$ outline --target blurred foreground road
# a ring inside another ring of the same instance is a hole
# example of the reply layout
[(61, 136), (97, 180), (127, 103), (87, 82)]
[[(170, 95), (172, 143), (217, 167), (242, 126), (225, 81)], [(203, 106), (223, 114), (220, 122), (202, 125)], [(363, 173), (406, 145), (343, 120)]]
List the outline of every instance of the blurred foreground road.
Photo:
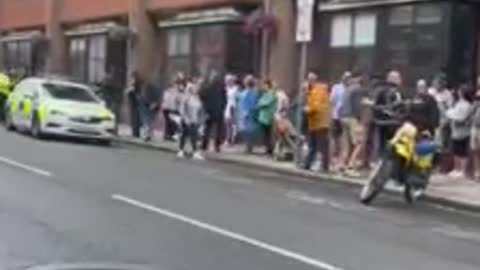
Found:
[(39, 141), (14, 133), (8, 133), (1, 129), (0, 137), (0, 268), (5, 269), (22, 269), (29, 266), (56, 263), (80, 263), (105, 262), (149, 265), (159, 269), (176, 270), (324, 269), (329, 270), (401, 270), (410, 269), (433, 270), (480, 270), (480, 215), (423, 204), (410, 207), (397, 198), (382, 196), (373, 207), (364, 207), (357, 202), (357, 190), (331, 183), (314, 183), (265, 172), (213, 163), (176, 160), (173, 155), (140, 149), (115, 146), (109, 148), (73, 142)]

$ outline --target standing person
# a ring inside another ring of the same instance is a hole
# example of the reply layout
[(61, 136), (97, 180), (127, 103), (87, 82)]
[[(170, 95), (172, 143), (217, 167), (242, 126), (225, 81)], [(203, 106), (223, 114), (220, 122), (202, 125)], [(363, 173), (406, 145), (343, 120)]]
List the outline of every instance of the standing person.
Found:
[(468, 153), (469, 153), (470, 131), (470, 124), (472, 108), (471, 100), (469, 97), (469, 90), (467, 86), (461, 86), (457, 91), (457, 97), (453, 107), (446, 112), (447, 119), (450, 120), (451, 130), (452, 147), (454, 158), (454, 169), (450, 172), (449, 176), (455, 178), (465, 177)]
[(205, 86), (200, 93), (200, 95), (207, 118), (205, 125), (204, 135), (202, 145), (202, 151), (207, 151), (211, 134), (215, 128), (215, 150), (217, 153), (221, 151), (221, 146), (223, 138), (224, 128), (224, 116), (227, 100), (224, 82), (220, 75), (214, 70), (210, 71), (208, 80), (206, 82)]
[(233, 145), (236, 135), (236, 114), (237, 96), (239, 92), (239, 87), (237, 83), (237, 79), (233, 74), (229, 74), (225, 76), (225, 88), (227, 100), (225, 111), (225, 116), (226, 134), (225, 145)]
[(107, 74), (102, 82), (102, 86), (103, 94), (107, 107), (114, 113), (115, 117), (115, 122), (114, 133), (118, 135), (118, 127), (120, 120), (121, 110), (123, 95), (122, 91), (123, 87), (121, 84), (121, 82), (116, 75), (116, 70), (112, 67)]
[(383, 85), (385, 85), (385, 76), (377, 73), (373, 73), (370, 77), (368, 81), (367, 91), (368, 91), (365, 97), (362, 102), (363, 107), (362, 118), (362, 122), (366, 130), (365, 139), (364, 151), (362, 169), (370, 169), (371, 162), (377, 158), (378, 150), (378, 146), (376, 140), (377, 136), (374, 115), (374, 110), (366, 104), (372, 104), (376, 99), (379, 92), (383, 89)]
[(322, 167), (323, 171), (328, 172), (330, 163), (329, 156), (329, 136), (330, 112), (330, 101), (327, 84), (317, 82), (317, 74), (310, 72), (307, 76), (306, 90), (307, 96), (306, 105), (304, 109), (307, 116), (308, 138), (309, 150), (304, 167), (306, 170), (310, 170), (312, 165), (316, 158), (317, 152), (320, 150), (322, 157)]
[(164, 92), (162, 106), (162, 111), (164, 119), (165, 126), (164, 135), (164, 141), (173, 141), (178, 128), (176, 122), (172, 120), (172, 116), (179, 115), (179, 101), (180, 93), (184, 90), (182, 90), (185, 86), (183, 79), (176, 76), (172, 81), (172, 86), (170, 87)]
[(238, 107), (238, 116), (239, 120), (238, 129), (242, 136), (246, 144), (246, 153), (251, 153), (253, 150), (254, 139), (254, 135), (256, 131), (257, 124), (255, 120), (255, 111), (257, 103), (258, 97), (258, 91), (256, 85), (256, 79), (251, 75), (247, 75), (244, 79), (244, 83), (245, 89), (239, 94)]
[(470, 145), (473, 156), (474, 178), (475, 181), (480, 181), (480, 77), (477, 80), (477, 89), (475, 94), (472, 115), (473, 115), (472, 119), (471, 136)]
[(332, 87), (332, 90), (330, 95), (330, 99), (332, 106), (332, 120), (331, 127), (332, 145), (332, 149), (331, 153), (334, 160), (333, 163), (337, 165), (340, 163), (339, 156), (341, 152), (342, 123), (340, 117), (340, 111), (342, 107), (344, 93), (351, 75), (347, 70), (342, 76), (341, 80), (336, 84)]
[(139, 108), (139, 96), (143, 88), (144, 84), (138, 73), (139, 72), (134, 71), (131, 76), (127, 90), (127, 94), (129, 102), (130, 112), (130, 123), (132, 132), (132, 136), (138, 138), (140, 137), (141, 126), (142, 126)]
[(154, 125), (160, 106), (160, 92), (156, 86), (151, 82), (145, 84), (140, 98), (142, 121), (144, 132), (143, 136), (145, 141), (151, 141), (153, 135), (154, 129)]
[(179, 142), (179, 151), (177, 155), (178, 158), (185, 158), (185, 149), (186, 141), (189, 140), (193, 154), (193, 159), (202, 160), (204, 159), (203, 155), (199, 152), (197, 147), (198, 141), (198, 135), (199, 127), (202, 121), (204, 113), (201, 100), (199, 94), (199, 85), (194, 82), (188, 84), (186, 88), (184, 96), (181, 99), (179, 107), (179, 111), (181, 119), (181, 134)]
[(362, 101), (366, 94), (365, 87), (361, 84), (362, 74), (358, 72), (354, 72), (349, 80), (348, 85), (344, 92), (341, 110), (340, 111), (341, 125), (343, 131), (342, 142), (342, 165), (348, 175), (353, 176), (358, 176), (356, 162), (358, 162), (363, 149), (365, 138), (365, 129), (361, 122), (362, 112)]
[(417, 81), (417, 87), (415, 95), (415, 99), (419, 101), (418, 105), (415, 103), (412, 107), (410, 119), (420, 132), (427, 131), (433, 136), (439, 124), (440, 118), (440, 114), (438, 106), (436, 101), (428, 92), (428, 87), (426, 82), (423, 78)]
[(447, 89), (445, 81), (440, 77), (436, 77), (432, 82), (432, 86), (428, 89), (428, 93), (436, 100), (439, 111), (439, 125), (435, 132), (435, 139), (438, 144), (442, 146), (442, 148), (447, 149), (449, 144), (450, 133), (451, 133), (449, 121), (446, 112), (453, 106), (454, 100), (451, 90)]
[(274, 88), (273, 82), (269, 80), (265, 80), (263, 88), (262, 86), (260, 94), (258, 101), (256, 105), (257, 117), (258, 124), (263, 136), (265, 148), (266, 148), (266, 154), (270, 156), (273, 155), (274, 146), (272, 141), (273, 139), (273, 129), (276, 109), (277, 107), (277, 95)]
[(402, 100), (402, 94), (401, 90), (402, 86), (402, 78), (400, 72), (392, 69), (387, 75), (386, 80), (379, 90), (374, 103), (375, 107), (374, 114), (375, 122), (378, 132), (378, 136), (380, 152), (382, 154), (387, 151), (388, 142), (394, 135), (396, 131), (401, 124), (401, 119), (398, 120), (397, 113), (392, 114), (392, 112)]

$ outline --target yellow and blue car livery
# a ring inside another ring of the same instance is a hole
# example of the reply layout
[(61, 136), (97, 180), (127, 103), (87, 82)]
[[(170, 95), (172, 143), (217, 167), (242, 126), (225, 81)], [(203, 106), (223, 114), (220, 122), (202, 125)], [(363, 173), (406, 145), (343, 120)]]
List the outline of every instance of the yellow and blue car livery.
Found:
[(7, 128), (11, 129), (15, 128), (27, 130), (36, 136), (43, 135), (57, 135), (73, 137), (88, 138), (107, 140), (111, 140), (114, 132), (115, 118), (113, 113), (105, 106), (103, 101), (86, 85), (71, 82), (62, 80), (55, 80), (43, 78), (28, 78), (18, 83), (13, 91), (9, 96), (7, 101), (5, 115)]

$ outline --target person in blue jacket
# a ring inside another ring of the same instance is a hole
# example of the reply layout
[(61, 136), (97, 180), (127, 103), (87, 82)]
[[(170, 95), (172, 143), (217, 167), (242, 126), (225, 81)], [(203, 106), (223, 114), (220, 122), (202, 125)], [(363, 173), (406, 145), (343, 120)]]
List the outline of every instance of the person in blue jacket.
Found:
[(239, 95), (238, 106), (239, 126), (238, 128), (240, 133), (242, 134), (246, 141), (246, 152), (251, 153), (253, 149), (254, 137), (254, 132), (255, 134), (257, 124), (256, 119), (256, 110), (258, 98), (258, 90), (256, 86), (256, 79), (251, 75), (247, 75), (244, 80), (244, 89)]

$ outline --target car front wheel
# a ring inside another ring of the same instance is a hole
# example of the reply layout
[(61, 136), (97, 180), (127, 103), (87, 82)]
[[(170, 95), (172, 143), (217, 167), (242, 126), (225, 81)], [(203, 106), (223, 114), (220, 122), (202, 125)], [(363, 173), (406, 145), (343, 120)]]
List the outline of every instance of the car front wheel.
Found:
[(32, 117), (31, 132), (32, 136), (38, 139), (43, 139), (44, 135), (42, 131), (41, 124), (37, 114), (34, 114), (33, 119)]
[(7, 107), (5, 110), (4, 116), (5, 114), (5, 128), (9, 131), (13, 131), (15, 128), (10, 112), (10, 111)]

